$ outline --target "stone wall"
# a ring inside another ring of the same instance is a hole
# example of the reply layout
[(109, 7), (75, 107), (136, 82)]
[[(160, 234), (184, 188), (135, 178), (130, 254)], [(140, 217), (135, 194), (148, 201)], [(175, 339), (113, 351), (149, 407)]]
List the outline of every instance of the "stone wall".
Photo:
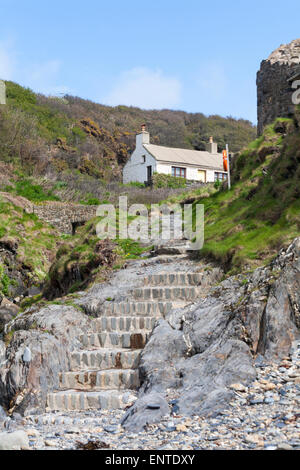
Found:
[(33, 212), (41, 219), (56, 227), (61, 233), (68, 234), (75, 233), (76, 227), (96, 216), (97, 206), (91, 206), (75, 204), (70, 204), (55, 202), (50, 202), (45, 204), (35, 205), (33, 207)]
[(286, 45), (282, 45), (271, 54), (268, 59), (261, 62), (260, 69), (257, 74), (257, 90), (258, 124), (258, 135), (261, 135), (265, 126), (273, 122), (278, 117), (291, 117), (294, 112), (294, 105), (292, 99), (293, 94), (295, 91), (292, 86), (296, 79), (300, 79), (300, 38)]

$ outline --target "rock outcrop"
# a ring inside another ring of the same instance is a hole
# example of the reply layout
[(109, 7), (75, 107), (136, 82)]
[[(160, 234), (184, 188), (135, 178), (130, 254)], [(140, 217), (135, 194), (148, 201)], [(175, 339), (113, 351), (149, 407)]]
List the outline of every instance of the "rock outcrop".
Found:
[(258, 116), (258, 134), (261, 135), (265, 126), (272, 123), (278, 117), (291, 117), (294, 113), (294, 104), (292, 100), (292, 96), (295, 91), (292, 87), (294, 81), (300, 78), (300, 38), (286, 45), (282, 45), (271, 54), (267, 59), (262, 61), (260, 68), (257, 74), (257, 94)]
[[(6, 350), (4, 352), (0, 345), (0, 359), (2, 358), (0, 366), (0, 404), (10, 411), (24, 414), (25, 410), (36, 412), (45, 408), (47, 393), (57, 387), (59, 383), (59, 373), (69, 368), (70, 360), (70, 355), (78, 343), (79, 336), (88, 329), (90, 319), (78, 309), (72, 306), (50, 305), (40, 310), (28, 312), (18, 317), (7, 325), (5, 329)], [(24, 353), (27, 347), (30, 352), (30, 360), (26, 360)]]
[[(140, 397), (154, 392), (166, 396), (171, 392), (177, 395), (176, 404), (179, 413), (185, 414), (210, 415), (217, 413), (227, 406), (234, 393), (230, 386), (235, 383), (249, 384), (255, 379), (256, 373), (253, 362), (257, 356), (263, 355), (266, 361), (279, 359), (288, 355), (293, 343), (300, 335), (300, 239), (298, 237), (286, 251), (282, 250), (270, 266), (258, 269), (247, 278), (240, 276), (229, 278), (212, 290), (208, 296), (193, 306), (185, 309), (170, 312), (165, 319), (160, 319), (156, 325), (152, 335), (141, 356), (140, 371), (143, 383), (140, 393)], [(136, 410), (132, 416), (127, 416), (126, 425), (130, 426), (130, 419), (139, 423)]]
[(19, 310), (19, 309), (16, 305), (4, 298), (2, 298), (2, 300), (0, 295), (0, 335), (3, 331), (6, 324), (10, 322), (17, 314)]
[[(232, 277), (216, 285), (217, 278), (212, 267), (195, 265), (183, 255), (175, 255), (171, 261), (166, 255), (151, 260), (135, 261), (127, 269), (117, 272), (110, 283), (94, 287), (87, 293), (81, 293), (76, 305), (49, 305), (42, 308), (34, 307), (18, 316), (5, 327), (5, 345), (0, 341), (0, 404), (11, 413), (27, 414), (42, 411), (46, 408), (47, 394), (61, 389), (60, 377), (70, 375), (75, 352), (82, 349), (82, 338), (90, 337), (96, 323), (102, 329), (99, 336), (107, 334), (107, 338), (123, 338), (127, 333), (114, 331), (114, 335), (103, 329), (109, 315), (117, 323), (118, 316), (126, 315), (129, 320), (133, 314), (127, 308), (141, 301), (142, 294), (144, 303), (155, 303), (144, 297), (159, 292), (165, 295), (182, 295), (182, 288), (159, 288), (159, 283), (168, 279), (174, 282), (201, 279), (201, 286), (193, 289), (197, 296), (189, 296), (189, 302), (173, 302), (173, 309), (167, 309), (159, 315), (149, 340), (142, 352), (138, 369), (141, 386), (138, 400), (124, 417), (123, 424), (128, 430), (140, 429), (168, 414), (166, 403), (171, 404), (176, 412), (185, 415), (213, 416), (228, 406), (235, 392), (233, 384), (248, 385), (256, 379), (255, 361), (262, 357), (265, 362), (283, 358), (288, 355), (293, 344), (300, 336), (300, 238), (296, 238), (287, 250), (281, 250), (278, 256), (269, 266), (260, 268), (249, 274)], [(95, 384), (89, 382), (89, 372), (81, 379), (81, 368), (77, 373), (76, 380), (82, 386), (92, 388)], [(195, 275), (173, 273), (183, 269), (192, 270), (193, 266), (199, 270)], [(127, 303), (126, 312), (114, 310)], [(161, 274), (162, 262), (169, 273)], [(129, 291), (133, 297), (131, 302), (126, 301)], [(184, 293), (190, 292), (192, 287), (186, 286)], [(122, 367), (121, 355), (116, 367)], [(137, 317), (145, 315), (134, 310)], [(144, 285), (147, 274), (148, 286)], [(115, 368), (108, 373), (113, 376)], [(86, 371), (91, 366), (86, 362)]]

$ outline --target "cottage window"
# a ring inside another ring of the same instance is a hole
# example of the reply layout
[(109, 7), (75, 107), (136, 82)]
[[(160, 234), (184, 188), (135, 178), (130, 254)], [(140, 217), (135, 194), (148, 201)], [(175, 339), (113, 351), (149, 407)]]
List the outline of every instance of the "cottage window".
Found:
[(145, 163), (146, 161), (146, 156), (144, 155), (142, 155), (142, 163)]
[(178, 167), (172, 167), (172, 176), (177, 177), (186, 178), (186, 168)]
[(225, 173), (219, 172), (215, 172), (214, 178), (215, 182), (218, 181), (223, 181), (227, 180), (227, 174)]

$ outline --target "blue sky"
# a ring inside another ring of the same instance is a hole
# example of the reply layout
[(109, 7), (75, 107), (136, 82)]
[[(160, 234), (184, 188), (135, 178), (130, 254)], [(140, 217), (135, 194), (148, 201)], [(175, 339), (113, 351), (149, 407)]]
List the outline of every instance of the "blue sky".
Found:
[(146, 109), (166, 108), (246, 118), (256, 123), (256, 75), (260, 62), (282, 43), (287, 43), (300, 36), (299, 20), (300, 6), (299, 0), (284, 3), (280, 0), (223, 1), (219, 0), (202, 1), (198, 0), (126, 0), (91, 0), (87, 2), (75, 0), (0, 0), (0, 78), (13, 80), (34, 90), (47, 94), (69, 93), (98, 102), (111, 105), (123, 104), (139, 106)]

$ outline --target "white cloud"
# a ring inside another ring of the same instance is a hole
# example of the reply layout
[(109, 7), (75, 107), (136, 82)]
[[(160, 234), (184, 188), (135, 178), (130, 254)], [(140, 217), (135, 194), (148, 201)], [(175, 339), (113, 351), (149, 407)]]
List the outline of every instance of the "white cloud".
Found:
[(120, 76), (111, 92), (104, 98), (104, 103), (112, 106), (119, 105), (137, 106), (144, 109), (154, 109), (171, 108), (176, 106), (180, 103), (181, 93), (181, 82), (176, 78), (163, 75), (162, 70), (153, 70), (142, 67), (137, 67), (127, 71), (123, 72)]

